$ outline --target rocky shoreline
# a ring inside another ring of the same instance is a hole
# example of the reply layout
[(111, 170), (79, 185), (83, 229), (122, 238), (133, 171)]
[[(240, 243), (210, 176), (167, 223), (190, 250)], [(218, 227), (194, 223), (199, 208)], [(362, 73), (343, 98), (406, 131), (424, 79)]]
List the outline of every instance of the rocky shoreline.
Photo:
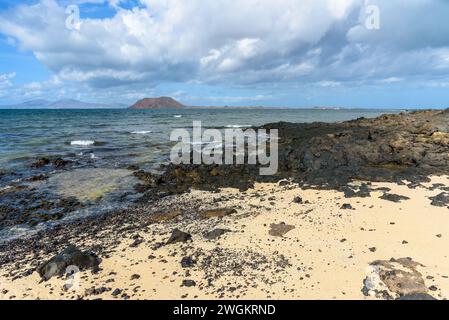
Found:
[[(135, 167), (130, 167), (140, 182), (136, 187), (136, 192), (143, 193), (141, 199), (129, 208), (56, 226), (26, 238), (18, 239), (0, 245), (0, 262), (2, 277), (13, 284), (45, 273), (39, 272), (45, 263), (71, 246), (93, 254), (103, 261), (108, 261), (123, 252), (144, 250), (145, 260), (158, 260), (158, 265), (166, 265), (169, 256), (180, 260), (182, 278), (181, 287), (208, 293), (210, 298), (235, 297), (260, 297), (249, 293), (252, 285), (268, 286), (283, 282), (293, 267), (307, 283), (311, 272), (306, 266), (293, 263), (294, 257), (274, 251), (267, 255), (261, 254), (249, 247), (231, 250), (229, 246), (220, 246), (221, 240), (240, 236), (252, 219), (256, 220), (259, 215), (295, 209), (302, 218), (317, 223), (316, 218), (310, 215), (322, 205), (319, 196), (313, 201), (303, 196), (321, 192), (332, 204), (331, 217), (340, 220), (342, 214), (353, 215), (361, 210), (359, 201), (372, 201), (373, 194), (379, 195), (375, 200), (400, 208), (415, 196), (395, 193), (395, 187), (408, 189), (410, 193), (425, 190), (427, 200), (422, 206), (429, 206), (439, 214), (449, 209), (449, 183), (431, 180), (431, 176), (449, 176), (449, 110), (441, 111), (420, 111), (397, 115), (385, 115), (375, 119), (364, 119), (332, 124), (321, 123), (305, 124), (278, 123), (262, 126), (267, 129), (279, 129), (279, 171), (277, 176), (264, 177), (259, 175), (258, 166), (213, 166), (169, 165), (164, 167), (162, 176), (142, 171)], [(373, 266), (380, 266), (391, 273), (397, 261), (408, 266), (413, 277), (407, 285), (408, 291), (398, 291), (396, 280), (382, 282), (388, 287), (381, 290), (372, 286), (364, 290), (366, 294), (390, 299), (418, 295), (424, 299), (433, 291), (425, 286), (419, 271), (420, 264), (407, 264), (407, 260), (394, 260), (392, 265), (385, 262), (391, 258), (402, 259), (404, 256), (382, 257), (382, 262), (371, 261)], [(61, 291), (60, 296), (67, 299), (102, 298), (146, 298), (154, 295), (132, 293), (130, 288), (118, 288), (98, 280), (92, 280), (96, 287), (77, 294)], [(287, 240), (284, 236), (301, 231), (301, 226), (279, 221), (264, 226), (269, 240), (289, 241), (292, 246), (295, 240)], [(239, 287), (221, 283), (213, 287), (214, 282), (221, 278), (220, 273), (243, 279)], [(94, 278), (104, 276), (103, 263), (85, 265)], [(45, 161), (41, 158), (35, 166), (57, 165), (61, 168), (72, 165), (60, 159)], [(287, 284), (282, 287), (283, 293), (269, 292), (262, 297), (274, 298), (294, 288)], [(29, 298), (34, 296), (11, 294), (11, 286), (2, 293), (7, 298)], [(65, 199), (67, 205), (58, 206), (64, 211), (80, 204), (73, 199)], [(193, 280), (190, 276), (190, 268), (202, 273), (203, 281)], [(3, 224), (10, 213), (7, 208), (1, 211)], [(136, 273), (131, 282), (137, 282), (145, 275)], [(260, 184), (271, 186), (269, 191), (256, 189)], [(157, 256), (157, 252), (168, 250), (164, 258)], [(373, 246), (365, 250), (370, 254), (378, 251)], [(196, 248), (200, 236), (206, 244)], [(235, 188), (236, 192), (223, 192), (224, 188)], [(65, 275), (58, 273), (56, 278), (63, 282)], [(375, 201), (371, 214), (377, 214)], [(2, 192), (1, 197), (15, 194)], [(440, 298), (446, 298), (445, 292), (440, 292)], [(362, 291), (362, 278), (357, 286)], [(340, 194), (338, 200), (333, 199), (335, 193)], [(290, 212), (284, 219), (292, 219)], [(313, 290), (308, 283), (307, 290)], [(182, 298), (196, 298), (191, 295)], [(91, 278), (84, 273), (82, 277)]]

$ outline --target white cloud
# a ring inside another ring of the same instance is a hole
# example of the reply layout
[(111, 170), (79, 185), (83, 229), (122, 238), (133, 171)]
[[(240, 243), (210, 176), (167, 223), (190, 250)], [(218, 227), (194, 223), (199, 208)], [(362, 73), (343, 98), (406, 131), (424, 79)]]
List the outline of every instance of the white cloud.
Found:
[(11, 80), (15, 78), (16, 77), (16, 73), (14, 71), (13, 73), (1, 74), (0, 75), (0, 88), (5, 88), (11, 86), (12, 86), (12, 84)]
[(334, 81), (320, 81), (319, 83), (318, 81), (318, 85), (322, 87), (332, 87), (330, 88), (339, 87), (342, 85), (340, 82)]
[(7, 95), (8, 91), (13, 85), (12, 80), (16, 77), (16, 73), (12, 73), (2, 74), (0, 72), (0, 97), (3, 97)]
[[(212, 1), (196, 0), (140, 0), (140, 6), (129, 10), (118, 7), (126, 1), (110, 0), (109, 4), (118, 9), (112, 18), (84, 19), (79, 31), (65, 29), (66, 14), (64, 6), (53, 0), (42, 0), (34, 5), (21, 5), (9, 11), (0, 13), (0, 31), (24, 50), (29, 50), (62, 81), (75, 83), (84, 90), (126, 86), (126, 94), (134, 96), (140, 86), (150, 87), (166, 82), (202, 83), (251, 86), (267, 83), (286, 82), (300, 84), (314, 83), (324, 87), (343, 86), (347, 83), (390, 83), (418, 78), (428, 79), (444, 77), (449, 71), (449, 25), (446, 21), (449, 11), (449, 3), (436, 0), (409, 0), (405, 6), (389, 0), (373, 0), (368, 3), (379, 6), (381, 13), (381, 30), (368, 30), (365, 26), (364, 0), (216, 0)], [(79, 0), (74, 3), (106, 3), (101, 0)], [(422, 16), (421, 12), (433, 12), (428, 16)]]
[(403, 79), (402, 78), (394, 77), (391, 77), (387, 78), (380, 80), (380, 83), (384, 83), (388, 84), (393, 83), (397, 83), (403, 81)]

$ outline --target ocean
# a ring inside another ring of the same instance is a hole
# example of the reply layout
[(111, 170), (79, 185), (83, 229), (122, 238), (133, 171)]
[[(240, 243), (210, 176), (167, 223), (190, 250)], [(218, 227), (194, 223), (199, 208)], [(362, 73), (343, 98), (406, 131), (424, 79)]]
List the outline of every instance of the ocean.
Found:
[(252, 126), (281, 121), (292, 122), (330, 122), (350, 120), (362, 117), (374, 117), (384, 113), (396, 112), (391, 110), (369, 110), (365, 109), (335, 110), (300, 109), (262, 110), (222, 110), (199, 109), (183, 110), (103, 110), (0, 110), (0, 169), (9, 169), (18, 170), (27, 169), (28, 165), (39, 157), (65, 157), (76, 160), (88, 158), (95, 159), (97, 166), (119, 166), (125, 163), (141, 164), (145, 167), (153, 166), (166, 157), (169, 150), (169, 134), (175, 128), (192, 128), (192, 121), (202, 121), (202, 127), (227, 127)]
[[(0, 110), (0, 208), (7, 217), (8, 211), (13, 209), (18, 212), (30, 212), (29, 198), (49, 197), (48, 202), (55, 201), (56, 197), (75, 197), (83, 203), (83, 207), (70, 213), (64, 213), (64, 217), (56, 221), (41, 221), (31, 224), (0, 224), (0, 239), (9, 238), (13, 235), (22, 235), (63, 221), (99, 213), (127, 206), (137, 198), (132, 187), (139, 182), (127, 168), (131, 165), (137, 165), (140, 169), (158, 171), (160, 165), (167, 162), (171, 147), (170, 134), (176, 128), (192, 128), (193, 121), (202, 121), (202, 128), (230, 128), (254, 126), (281, 121), (290, 122), (332, 122), (349, 120), (362, 117), (369, 118), (386, 113), (397, 113), (401, 110), (342, 109), (338, 110), (301, 109), (245, 109), (239, 110), (231, 109), (141, 110), (110, 110)], [(50, 165), (37, 169), (30, 168), (33, 162), (43, 157), (51, 159), (60, 158), (73, 161), (69, 168), (57, 169)], [(13, 192), (23, 192), (23, 186), (29, 194), (17, 196)], [(29, 179), (41, 174), (46, 175), (46, 179)], [(33, 208), (40, 205), (32, 204)]]

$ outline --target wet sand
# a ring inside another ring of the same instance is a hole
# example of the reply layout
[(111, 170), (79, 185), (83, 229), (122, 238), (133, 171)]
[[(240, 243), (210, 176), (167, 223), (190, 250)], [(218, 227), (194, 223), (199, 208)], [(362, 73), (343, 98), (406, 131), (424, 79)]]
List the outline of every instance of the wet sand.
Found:
[[(429, 294), (438, 299), (446, 299), (449, 295), (449, 260), (447, 249), (449, 242), (449, 212), (447, 206), (433, 206), (429, 198), (444, 192), (440, 188), (449, 186), (449, 177), (432, 177), (432, 182), (414, 188), (394, 183), (372, 183), (370, 197), (345, 198), (344, 192), (332, 190), (301, 189), (297, 184), (257, 183), (245, 193), (235, 189), (223, 189), (218, 193), (203, 191), (194, 191), (162, 200), (164, 208), (181, 204), (186, 210), (195, 207), (196, 213), (173, 215), (173, 219), (126, 229), (106, 228), (100, 233), (83, 236), (82, 241), (73, 243), (74, 239), (69, 237), (66, 241), (93, 251), (100, 242), (113, 240), (115, 244), (107, 253), (101, 253), (102, 262), (99, 271), (84, 270), (75, 276), (79, 285), (65, 291), (66, 278), (55, 277), (44, 283), (36, 272), (14, 279), (14, 262), (2, 267), (0, 278), (0, 299), (258, 299), (379, 299), (363, 293), (364, 281), (371, 271), (370, 262), (410, 257), (424, 266), (417, 267)], [(193, 241), (165, 245), (175, 227), (190, 234)], [(214, 240), (205, 239), (204, 234), (218, 228), (230, 230)], [(385, 188), (391, 189), (386, 193), (404, 196), (410, 199), (394, 202), (379, 198), (387, 192)], [(233, 208), (235, 212), (208, 212), (201, 210)], [(53, 254), (44, 254), (39, 263), (51, 258)], [(22, 272), (32, 267), (19, 265)], [(434, 183), (440, 183), (439, 188), (432, 188)]]

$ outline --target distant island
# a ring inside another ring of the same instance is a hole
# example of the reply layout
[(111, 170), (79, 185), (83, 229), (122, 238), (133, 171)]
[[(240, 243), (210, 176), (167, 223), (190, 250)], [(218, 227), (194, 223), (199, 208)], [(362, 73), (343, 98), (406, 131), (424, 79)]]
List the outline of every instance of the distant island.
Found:
[(132, 109), (182, 109), (187, 107), (174, 99), (170, 97), (160, 97), (158, 98), (145, 98), (138, 101), (133, 105), (129, 108)]

